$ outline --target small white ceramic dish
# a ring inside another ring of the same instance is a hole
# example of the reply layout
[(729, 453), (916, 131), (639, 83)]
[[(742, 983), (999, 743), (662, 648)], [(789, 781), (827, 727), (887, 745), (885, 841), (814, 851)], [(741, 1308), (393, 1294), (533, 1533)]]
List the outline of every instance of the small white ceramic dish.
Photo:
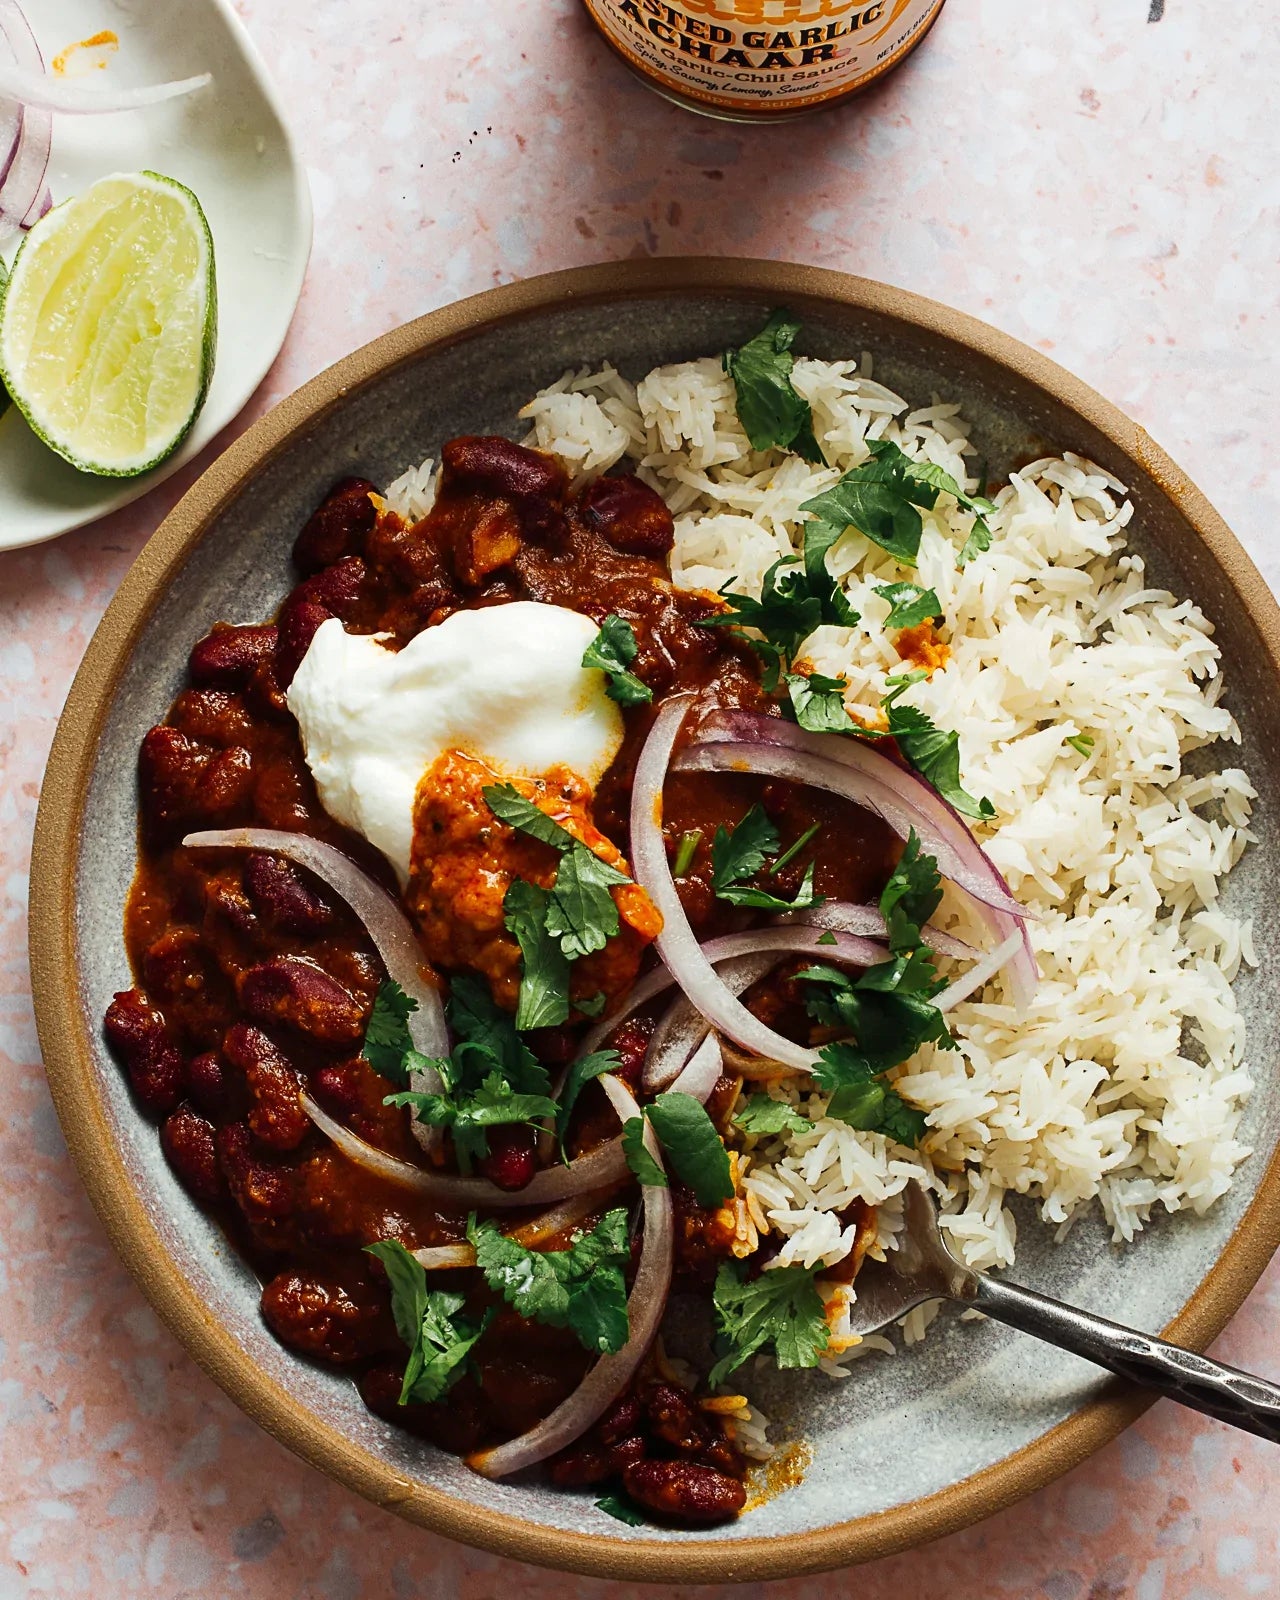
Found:
[(227, 0), (29, 0), (26, 9), (47, 63), (72, 44), (109, 30), (120, 43), (92, 80), (133, 86), (211, 72), (215, 81), (196, 95), (133, 112), (90, 116), (55, 115), (50, 187), (56, 204), (108, 173), (146, 168), (174, 177), (194, 190), (206, 212), (215, 242), (219, 319), (216, 369), (206, 403), (183, 447), (157, 469), (134, 479), (96, 478), (76, 471), (34, 438), (13, 406), (0, 417), (0, 550), (51, 539), (136, 499), (198, 452), (244, 407), (281, 347), (299, 297), (311, 245), (311, 206), (306, 177), (264, 64)]

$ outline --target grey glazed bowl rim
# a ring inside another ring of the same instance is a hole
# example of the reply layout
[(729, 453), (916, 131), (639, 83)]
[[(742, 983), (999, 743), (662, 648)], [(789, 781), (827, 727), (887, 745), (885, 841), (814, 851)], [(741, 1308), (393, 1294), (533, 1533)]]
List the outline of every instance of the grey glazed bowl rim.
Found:
[[(1143, 1392), (1115, 1383), (1038, 1439), (995, 1464), (927, 1497), (851, 1521), (780, 1538), (732, 1538), (691, 1545), (581, 1534), (475, 1506), (444, 1490), (411, 1482), (310, 1411), (259, 1368), (203, 1304), (163, 1244), (114, 1143), (92, 1063), (89, 1020), (80, 1001), (75, 920), (80, 828), (104, 719), (141, 631), (192, 551), (225, 510), (283, 450), (357, 392), (399, 367), (510, 321), (538, 318), (574, 302), (609, 303), (682, 294), (784, 301), (803, 315), (807, 306), (861, 310), (931, 341), (962, 369), (967, 357), (1011, 375), (1103, 435), (1186, 518), (1238, 600), (1246, 620), (1227, 615), (1224, 629), (1253, 625), (1263, 643), (1273, 682), (1280, 693), (1280, 606), (1222, 519), (1169, 457), (1129, 418), (1051, 360), (972, 317), (906, 291), (824, 269), (745, 259), (688, 258), (618, 262), (554, 273), (487, 291), (392, 330), (321, 373), (247, 430), (194, 484), (139, 553), (90, 642), (56, 731), (39, 804), (31, 866), (30, 953), (37, 1030), (52, 1094), (77, 1171), (113, 1245), (158, 1313), (203, 1369), (246, 1414), (304, 1459), (371, 1501), (423, 1526), (498, 1554), (592, 1575), (665, 1583), (759, 1580), (819, 1571), (899, 1552), (976, 1522), (1053, 1480), (1117, 1435), (1152, 1402)], [(1237, 1310), (1280, 1242), (1280, 1152), (1276, 1153), (1222, 1255), (1164, 1334), (1191, 1349), (1204, 1349)]]

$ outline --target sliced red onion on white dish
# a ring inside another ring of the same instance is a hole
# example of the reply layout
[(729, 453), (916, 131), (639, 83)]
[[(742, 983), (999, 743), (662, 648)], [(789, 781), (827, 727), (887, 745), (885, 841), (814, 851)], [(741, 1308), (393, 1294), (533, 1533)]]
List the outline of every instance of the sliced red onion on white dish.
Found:
[(518, 1190), (504, 1190), (484, 1179), (443, 1172), (406, 1162), (373, 1145), (330, 1116), (305, 1091), (299, 1096), (301, 1107), (317, 1128), (354, 1164), (396, 1186), (441, 1202), (456, 1210), (481, 1207), (506, 1209), (549, 1204), (589, 1190), (598, 1190), (626, 1179), (628, 1172), (620, 1138), (615, 1138), (564, 1166), (559, 1164), (537, 1171), (529, 1184)]
[[(52, 117), (48, 110), (20, 104), (20, 97), (10, 96), (0, 87), (0, 119), (4, 130), (0, 147), (0, 247), (9, 241), (23, 228), (30, 227), (47, 210), (45, 184), (52, 144)], [(43, 77), (44, 65), (35, 36), (15, 0), (0, 0), (0, 70), (18, 71)]]
[[(886, 937), (885, 920), (877, 907), (845, 901), (828, 901), (788, 915), (783, 919), (786, 926), (804, 925), (882, 940)], [(925, 944), (938, 953), (962, 960), (975, 960), (983, 953), (971, 945), (930, 924), (921, 929)]]
[[(439, 990), (426, 974), (426, 965), (417, 936), (398, 903), (343, 852), (308, 835), (283, 831), (250, 828), (202, 832), (189, 835), (182, 841), (186, 848), (249, 849), (281, 855), (312, 872), (347, 903), (368, 932), (389, 975), (418, 1006), (406, 1020), (414, 1049), (426, 1057), (439, 1058), (449, 1055), (449, 1037)], [(444, 1086), (434, 1069), (415, 1069), (408, 1077), (413, 1092), (439, 1094)], [(414, 1138), (428, 1154), (440, 1143), (441, 1131), (410, 1118)]]
[(639, 758), (633, 782), (630, 828), (631, 858), (636, 881), (646, 890), (665, 921), (656, 943), (660, 956), (687, 997), (707, 1021), (745, 1049), (786, 1062), (796, 1070), (807, 1073), (818, 1056), (769, 1028), (744, 1007), (723, 982), (696, 939), (682, 906), (668, 862), (662, 831), (662, 792), (676, 739), (693, 702), (692, 695), (671, 697), (659, 711)]
[[(673, 1215), (669, 1188), (646, 1185), (643, 1189), (644, 1227), (639, 1265), (628, 1301), (629, 1340), (618, 1353), (600, 1357), (574, 1393), (533, 1429), (509, 1443), (467, 1457), (467, 1464), (486, 1477), (499, 1479), (539, 1463), (576, 1441), (608, 1408), (630, 1382), (647, 1353), (665, 1312), (673, 1269)], [(624, 1082), (614, 1074), (605, 1074), (599, 1080), (622, 1123), (640, 1116), (640, 1108)], [(661, 1150), (646, 1121), (644, 1128), (644, 1145), (652, 1159), (662, 1166)]]
[(676, 761), (676, 769), (759, 773), (831, 791), (877, 814), (904, 839), (914, 827), (924, 851), (937, 859), (940, 872), (975, 900), (1000, 943), (1020, 929), (1022, 936), (1009, 966), (1010, 989), (1019, 1011), (1029, 1006), (1039, 975), (1025, 922), (1031, 914), (1019, 904), (958, 813), (919, 776), (887, 759), (862, 739), (811, 733), (781, 719), (740, 711), (714, 711), (706, 717), (698, 729), (694, 744)]
[(75, 114), (95, 114), (131, 111), (187, 95), (205, 87), (212, 81), (212, 74), (205, 72), (189, 78), (129, 89), (107, 83), (85, 82), (44, 73), (43, 69), (0, 60), (0, 96), (41, 111)]

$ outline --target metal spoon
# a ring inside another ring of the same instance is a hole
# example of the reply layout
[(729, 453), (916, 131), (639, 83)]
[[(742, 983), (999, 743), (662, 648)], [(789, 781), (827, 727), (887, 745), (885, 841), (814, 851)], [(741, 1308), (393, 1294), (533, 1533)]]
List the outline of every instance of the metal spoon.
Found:
[(1136, 1384), (1143, 1385), (1196, 1410), (1273, 1441), (1280, 1442), (1280, 1386), (1002, 1279), (993, 1279), (960, 1263), (949, 1251), (939, 1228), (937, 1204), (923, 1186), (912, 1180), (904, 1193), (904, 1233), (885, 1263), (866, 1261), (856, 1280), (856, 1298), (849, 1315), (851, 1331), (862, 1336), (879, 1331), (917, 1305), (936, 1298), (953, 1300), (1095, 1363)]

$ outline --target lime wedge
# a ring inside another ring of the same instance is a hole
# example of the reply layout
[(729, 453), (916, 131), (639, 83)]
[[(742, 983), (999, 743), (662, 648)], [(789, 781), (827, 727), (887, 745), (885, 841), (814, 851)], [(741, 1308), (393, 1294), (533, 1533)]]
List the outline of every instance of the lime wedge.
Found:
[(0, 303), (0, 379), (37, 436), (81, 471), (103, 476), (136, 476), (173, 453), (190, 429), (204, 401), (214, 366), (216, 299), (213, 245), (206, 218), (194, 193), (172, 179), (147, 171), (109, 176), (48, 213), (28, 234), (16, 257)]

